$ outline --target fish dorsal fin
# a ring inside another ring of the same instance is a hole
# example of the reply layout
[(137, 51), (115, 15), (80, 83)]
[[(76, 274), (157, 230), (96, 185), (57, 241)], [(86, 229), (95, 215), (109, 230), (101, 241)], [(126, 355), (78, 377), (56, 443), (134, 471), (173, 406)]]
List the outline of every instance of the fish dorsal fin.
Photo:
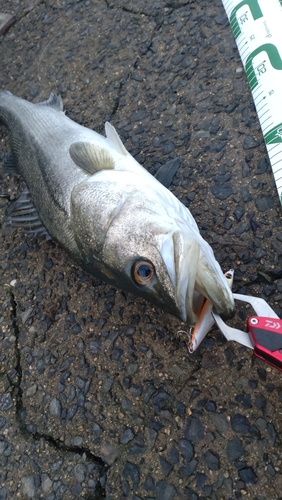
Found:
[(169, 187), (172, 181), (174, 176), (178, 169), (181, 162), (180, 158), (175, 158), (171, 160), (170, 160), (159, 168), (155, 176), (156, 179), (167, 188)]
[(114, 127), (108, 122), (105, 123), (105, 128), (106, 136), (111, 146), (120, 154), (124, 155), (128, 155), (128, 151), (127, 151)]
[(71, 145), (69, 151), (71, 157), (74, 162), (81, 168), (87, 172), (91, 174), (95, 174), (102, 170), (110, 169), (114, 169), (114, 162), (112, 157), (109, 152), (105, 149), (90, 143), (84, 142), (76, 142)]
[(48, 106), (58, 110), (59, 111), (63, 111), (63, 102), (61, 96), (51, 92), (49, 98), (46, 100), (38, 103), (38, 105), (43, 106)]

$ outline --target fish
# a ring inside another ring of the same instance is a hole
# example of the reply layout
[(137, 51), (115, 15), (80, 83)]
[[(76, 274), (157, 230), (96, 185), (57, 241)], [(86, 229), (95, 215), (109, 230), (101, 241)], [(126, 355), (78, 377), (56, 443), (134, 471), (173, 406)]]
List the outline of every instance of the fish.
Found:
[(134, 159), (124, 146), (116, 130), (109, 122), (105, 122), (105, 137), (90, 129), (78, 124), (65, 115), (62, 97), (52, 92), (47, 100), (35, 104), (14, 95), (7, 90), (0, 90), (0, 122), (7, 128), (11, 150), (6, 162), (11, 172), (15, 171), (23, 178), (27, 187), (9, 212), (8, 219), (12, 225), (21, 223), (38, 234), (45, 231), (87, 272), (99, 279), (143, 298), (189, 325), (194, 325), (200, 313), (201, 305), (205, 298), (211, 302), (216, 312), (225, 319), (234, 315), (234, 299), (223, 273), (210, 246), (202, 237), (191, 213), (171, 192)]

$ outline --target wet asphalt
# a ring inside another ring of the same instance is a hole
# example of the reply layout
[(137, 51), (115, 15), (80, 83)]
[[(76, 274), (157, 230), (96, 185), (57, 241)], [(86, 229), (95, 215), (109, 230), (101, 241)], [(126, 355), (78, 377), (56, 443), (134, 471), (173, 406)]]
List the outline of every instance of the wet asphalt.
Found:
[[(282, 497), (281, 424), (282, 381), (280, 372), (254, 357), (251, 351), (235, 343), (228, 343), (214, 328), (194, 355), (188, 354), (186, 334), (176, 334), (186, 326), (138, 298), (107, 285), (86, 274), (54, 243), (4, 226), (5, 214), (10, 202), (19, 196), (22, 185), (18, 177), (0, 177), (0, 340), (0, 500), (28, 499), (63, 500), (118, 500), (237, 499), (276, 500)], [(282, 318), (282, 233), (281, 210), (261, 131), (246, 78), (227, 18), (220, 1), (177, 1), (122, 0), (6, 2), (0, 0), (0, 12), (13, 14), (17, 19), (0, 38), (1, 62), (0, 86), (23, 98), (36, 102), (47, 98), (52, 90), (62, 95), (67, 116), (102, 133), (106, 119), (115, 126), (130, 153), (153, 174), (167, 161), (179, 158), (179, 168), (169, 188), (192, 212), (204, 237), (211, 245), (223, 269), (235, 268), (234, 291), (262, 296)], [(251, 310), (238, 304), (237, 315), (229, 324), (242, 329)], [(0, 160), (8, 150), (6, 131), (0, 128)]]

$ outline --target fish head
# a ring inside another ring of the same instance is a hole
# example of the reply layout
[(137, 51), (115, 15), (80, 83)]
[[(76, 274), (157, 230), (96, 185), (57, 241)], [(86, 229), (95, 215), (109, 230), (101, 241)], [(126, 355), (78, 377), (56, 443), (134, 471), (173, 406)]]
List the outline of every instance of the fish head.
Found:
[(216, 311), (228, 317), (234, 309), (234, 301), (222, 272), (213, 255), (211, 248), (201, 237), (197, 229), (194, 219), (183, 220), (187, 210), (175, 197), (175, 201), (184, 207), (175, 211), (171, 202), (171, 193), (158, 183), (142, 187), (140, 179), (128, 172), (110, 172), (103, 171), (95, 175), (75, 188), (72, 195), (72, 216), (75, 238), (82, 257), (81, 261), (88, 271), (118, 287), (138, 295), (190, 325), (196, 324), (199, 305), (204, 296), (214, 303)]

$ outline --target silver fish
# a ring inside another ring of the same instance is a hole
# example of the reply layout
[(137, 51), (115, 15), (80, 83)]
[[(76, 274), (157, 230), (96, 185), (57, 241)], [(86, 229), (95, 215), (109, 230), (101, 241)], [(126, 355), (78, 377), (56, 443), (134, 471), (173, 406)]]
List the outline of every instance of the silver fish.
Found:
[[(234, 299), (210, 246), (201, 236), (195, 221), (188, 209), (167, 189), (138, 163), (127, 151), (113, 126), (106, 122), (105, 126), (106, 138), (76, 123), (64, 115), (61, 97), (52, 93), (47, 101), (35, 104), (14, 96), (8, 91), (0, 91), (0, 121), (7, 127), (14, 161), (20, 174), (26, 182), (33, 202), (43, 224), (49, 233), (85, 270), (104, 281), (140, 296), (191, 325), (196, 322), (201, 296), (208, 298), (217, 312), (225, 317), (232, 316), (234, 309)], [(16, 218), (32, 223), (30, 200), (25, 192), (17, 205)]]

